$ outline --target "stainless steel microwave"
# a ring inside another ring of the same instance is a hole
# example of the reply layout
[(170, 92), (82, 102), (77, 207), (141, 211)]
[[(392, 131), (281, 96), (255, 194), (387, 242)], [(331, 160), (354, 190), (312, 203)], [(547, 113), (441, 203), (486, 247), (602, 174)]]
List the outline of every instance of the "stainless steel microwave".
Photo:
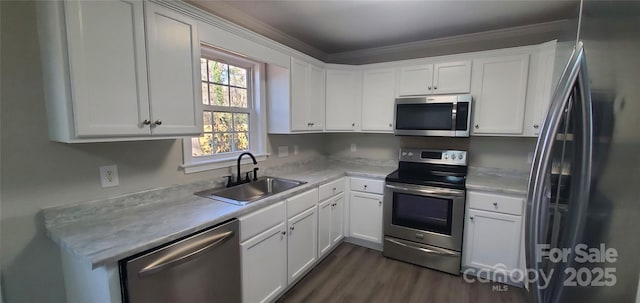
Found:
[(472, 95), (442, 95), (440, 96), (426, 96), (399, 98), (395, 100), (394, 115), (394, 135), (422, 136), (463, 137), (468, 137), (470, 124)]

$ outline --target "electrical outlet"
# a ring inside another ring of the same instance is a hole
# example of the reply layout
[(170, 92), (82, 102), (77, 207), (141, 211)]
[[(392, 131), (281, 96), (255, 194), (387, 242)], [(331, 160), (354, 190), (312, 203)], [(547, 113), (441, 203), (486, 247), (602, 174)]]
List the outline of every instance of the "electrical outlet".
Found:
[(119, 185), (119, 178), (118, 174), (117, 165), (111, 165), (107, 166), (103, 166), (99, 167), (101, 185), (103, 188), (116, 186)]
[(355, 143), (351, 143), (350, 147), (350, 151), (352, 152), (356, 152), (357, 150), (357, 148)]
[(288, 146), (279, 146), (278, 149), (278, 157), (282, 158), (283, 157), (287, 157), (289, 152), (288, 150)]
[(294, 145), (293, 148), (293, 153), (294, 155), (298, 155), (299, 153), (299, 147), (298, 145)]

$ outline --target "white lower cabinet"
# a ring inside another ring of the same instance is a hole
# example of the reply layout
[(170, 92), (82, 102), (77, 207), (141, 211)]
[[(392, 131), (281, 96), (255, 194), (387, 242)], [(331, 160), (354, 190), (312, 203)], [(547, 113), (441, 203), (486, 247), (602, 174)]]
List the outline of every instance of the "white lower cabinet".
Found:
[(291, 283), (313, 266), (317, 258), (317, 235), (318, 231), (317, 218), (317, 205), (288, 220), (288, 238), (287, 256), (287, 269), (288, 283)]
[(474, 273), (498, 282), (504, 282), (518, 285), (520, 281), (509, 278), (516, 278), (514, 270), (524, 270), (524, 256), (522, 239), (524, 234), (522, 216), (524, 212), (524, 198), (520, 196), (487, 192), (467, 191), (467, 204), (469, 208), (466, 212), (463, 251), (463, 268), (473, 270), (469, 273)]
[(276, 298), (287, 286), (287, 248), (286, 227), (283, 221), (278, 225), (242, 243), (241, 244), (242, 276), (242, 298), (243, 302), (251, 303), (260, 302), (269, 302)]
[(351, 192), (349, 204), (349, 224), (350, 236), (356, 238), (380, 244), (382, 243), (382, 206), (383, 196), (379, 194), (366, 193), (360, 192)]
[(336, 196), (320, 203), (318, 207), (318, 256), (319, 258), (323, 256), (333, 248), (343, 237), (343, 216), (344, 194), (340, 194)]

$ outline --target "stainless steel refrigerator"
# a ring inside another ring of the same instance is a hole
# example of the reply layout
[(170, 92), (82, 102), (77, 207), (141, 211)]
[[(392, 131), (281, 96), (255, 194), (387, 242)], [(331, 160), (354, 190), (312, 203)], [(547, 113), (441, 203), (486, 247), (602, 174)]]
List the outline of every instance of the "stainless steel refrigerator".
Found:
[[(575, 23), (568, 24), (574, 38), (567, 40), (573, 48), (555, 89), (537, 144), (530, 176), (527, 202), (526, 235), (526, 255), (531, 302), (638, 302), (640, 266), (640, 1), (587, 1), (583, 0), (577, 13)], [(541, 272), (551, 278), (542, 279)]]

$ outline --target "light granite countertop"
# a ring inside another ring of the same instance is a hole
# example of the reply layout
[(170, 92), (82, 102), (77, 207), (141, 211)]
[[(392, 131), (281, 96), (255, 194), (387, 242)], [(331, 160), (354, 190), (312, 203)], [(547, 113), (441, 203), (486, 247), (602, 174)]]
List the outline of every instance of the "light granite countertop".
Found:
[(345, 163), (332, 162), (328, 164), (320, 163), (303, 168), (284, 170), (280, 172), (268, 169), (265, 173), (274, 176), (308, 182), (291, 190), (256, 201), (245, 206), (239, 206), (196, 196), (193, 192), (224, 185), (222, 180), (198, 182), (156, 189), (107, 199), (43, 209), (43, 214), (47, 234), (54, 242), (90, 264), (94, 268), (114, 263), (121, 259), (158, 246), (230, 219), (239, 217), (320, 185), (344, 176), (355, 176), (382, 179), (396, 168), (388, 166), (371, 166)]
[(527, 194), (528, 184), (528, 172), (523, 172), (511, 171), (489, 168), (469, 167), (466, 183), (466, 190), (477, 190), (508, 194), (519, 195), (525, 196)]

